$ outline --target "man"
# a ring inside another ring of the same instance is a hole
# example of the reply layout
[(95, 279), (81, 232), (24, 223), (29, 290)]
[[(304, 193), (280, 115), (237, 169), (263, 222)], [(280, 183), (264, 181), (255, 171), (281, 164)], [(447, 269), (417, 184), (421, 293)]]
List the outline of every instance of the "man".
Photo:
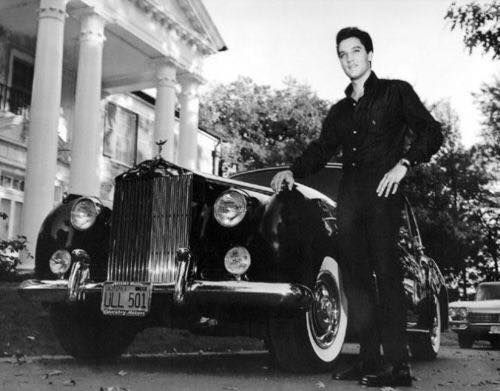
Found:
[[(397, 257), (397, 242), (403, 197), (398, 192), (400, 183), (412, 166), (427, 161), (440, 147), (443, 140), (439, 123), (435, 121), (408, 83), (398, 80), (379, 79), (371, 69), (373, 45), (369, 34), (353, 26), (339, 30), (336, 39), (338, 57), (342, 67), (351, 82), (345, 91), (346, 97), (332, 106), (324, 122), (319, 139), (311, 143), (290, 168), (275, 175), (270, 185), (278, 193), (284, 186), (291, 189), (295, 178), (302, 178), (322, 168), (338, 148), (342, 147), (343, 175), (340, 185), (338, 203), (338, 216), (340, 253), (348, 297), (354, 309), (353, 325), (357, 327), (360, 340), (360, 357), (356, 365), (334, 375), (335, 379), (357, 379), (365, 386), (410, 386), (412, 382), (408, 356), (402, 268)], [(383, 347), (385, 364), (381, 365), (380, 342)], [(413, 136), (408, 148), (409, 129)]]

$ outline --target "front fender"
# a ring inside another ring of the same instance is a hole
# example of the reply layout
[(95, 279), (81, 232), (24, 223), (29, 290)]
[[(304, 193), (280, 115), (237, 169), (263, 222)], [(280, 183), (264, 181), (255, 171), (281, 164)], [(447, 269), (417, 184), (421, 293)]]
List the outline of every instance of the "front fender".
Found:
[(314, 283), (317, 271), (322, 261), (323, 257), (331, 246), (333, 240), (328, 236), (318, 204), (295, 189), (291, 191), (284, 191), (272, 197), (266, 206), (261, 223), (260, 230), (261, 234), (272, 250), (274, 259), (277, 264), (278, 278), (281, 281), (304, 283), (310, 286)]
[(60, 204), (55, 207), (47, 216), (43, 222), (38, 235), (35, 254), (35, 277), (41, 279), (53, 279), (57, 277), (50, 271), (49, 260), (54, 252), (62, 249), (70, 252), (76, 249), (83, 249), (89, 254), (91, 261), (90, 269), (91, 273), (90, 278), (95, 281), (104, 280), (106, 276), (109, 240), (109, 235), (111, 211), (108, 207), (102, 206), (101, 211), (92, 227), (87, 230), (83, 231), (76, 230), (72, 225), (70, 220), (71, 210), (76, 201), (81, 197), (77, 195), (70, 195)]

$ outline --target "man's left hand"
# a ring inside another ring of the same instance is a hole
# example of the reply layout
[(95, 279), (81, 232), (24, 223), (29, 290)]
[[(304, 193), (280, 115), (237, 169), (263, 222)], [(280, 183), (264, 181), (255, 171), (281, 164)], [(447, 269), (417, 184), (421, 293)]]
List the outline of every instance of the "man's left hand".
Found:
[(380, 182), (376, 191), (379, 197), (383, 196), (387, 197), (391, 194), (395, 194), (398, 188), (400, 182), (404, 177), (409, 169), (405, 165), (397, 163), (391, 170), (386, 173)]

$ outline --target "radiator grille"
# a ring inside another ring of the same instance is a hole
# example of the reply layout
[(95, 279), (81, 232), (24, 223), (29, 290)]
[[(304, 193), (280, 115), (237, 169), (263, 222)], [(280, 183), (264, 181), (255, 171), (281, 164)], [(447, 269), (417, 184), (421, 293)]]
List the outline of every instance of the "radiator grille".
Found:
[(468, 317), (469, 322), (474, 323), (496, 323), (500, 322), (500, 314), (488, 313), (470, 313), (469, 312)]
[(189, 238), (191, 214), (190, 209), (192, 193), (192, 174), (187, 175), (123, 180), (117, 182), (115, 190), (111, 232), (111, 248), (109, 260), (107, 277), (108, 281), (167, 283), (174, 281), (175, 263), (175, 254), (177, 249), (181, 247), (189, 247)]

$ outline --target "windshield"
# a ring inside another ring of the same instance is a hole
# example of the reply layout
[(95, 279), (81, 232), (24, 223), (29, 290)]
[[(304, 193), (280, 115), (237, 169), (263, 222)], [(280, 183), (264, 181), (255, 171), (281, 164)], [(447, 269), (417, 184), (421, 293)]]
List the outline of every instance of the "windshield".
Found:
[(500, 300), (500, 284), (498, 285), (480, 285), (477, 290), (476, 295), (476, 301), (483, 300)]

